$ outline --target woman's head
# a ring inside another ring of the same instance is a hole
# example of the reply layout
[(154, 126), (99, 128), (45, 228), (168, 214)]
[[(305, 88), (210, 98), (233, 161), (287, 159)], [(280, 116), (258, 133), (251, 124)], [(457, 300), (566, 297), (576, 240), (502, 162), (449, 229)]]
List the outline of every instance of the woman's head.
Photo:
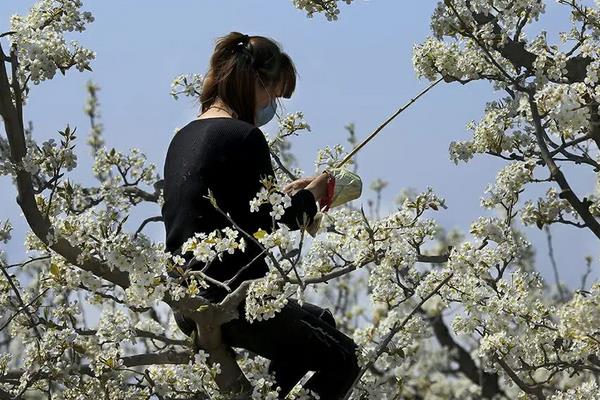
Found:
[(250, 36), (237, 32), (232, 32), (217, 39), (216, 45), (210, 60), (209, 68), (204, 78), (201, 99), (201, 112), (206, 111), (218, 98), (237, 113), (237, 118), (255, 125), (255, 113), (278, 97), (290, 98), (295, 89), (296, 81), (296, 71), (292, 61), (274, 40), (261, 36)]

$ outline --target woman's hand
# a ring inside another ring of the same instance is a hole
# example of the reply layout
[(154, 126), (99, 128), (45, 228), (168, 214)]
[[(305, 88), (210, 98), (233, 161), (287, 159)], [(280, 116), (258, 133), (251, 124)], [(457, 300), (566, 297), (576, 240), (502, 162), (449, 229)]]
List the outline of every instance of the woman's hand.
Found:
[(327, 196), (327, 184), (328, 176), (325, 172), (317, 175), (306, 177), (300, 178), (287, 184), (283, 189), (285, 193), (291, 196), (293, 192), (302, 189), (306, 189), (310, 191), (314, 195), (316, 202)]
[(322, 199), (327, 197), (328, 177), (328, 173), (322, 173), (314, 177), (314, 178), (305, 188), (313, 193), (316, 201), (320, 201)]
[(286, 185), (283, 189), (283, 190), (286, 194), (290, 195), (294, 192), (304, 188), (311, 183), (314, 179), (318, 177), (318, 175), (314, 175), (314, 176), (303, 177), (293, 181)]

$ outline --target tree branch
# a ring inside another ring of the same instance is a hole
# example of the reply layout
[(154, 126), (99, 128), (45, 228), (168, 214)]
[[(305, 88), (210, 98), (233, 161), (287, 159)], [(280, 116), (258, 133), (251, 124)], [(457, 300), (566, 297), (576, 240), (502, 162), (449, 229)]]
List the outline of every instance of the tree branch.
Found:
[(528, 92), (530, 107), (534, 124), (537, 142), (540, 149), (540, 153), (550, 172), (552, 179), (556, 181), (562, 190), (559, 197), (566, 199), (577, 212), (586, 224), (589, 229), (600, 239), (600, 224), (591, 213), (588, 205), (581, 202), (570, 186), (564, 175), (551, 156), (544, 140), (545, 132), (541, 122), (541, 119), (537, 105), (535, 101), (533, 92)]
[(394, 325), (390, 331), (377, 347), (374, 357), (367, 362), (361, 369), (351, 386), (342, 400), (348, 400), (354, 388), (359, 382), (361, 378), (364, 374), (384, 352), (393, 338), (406, 324), (423, 305), (424, 303), (434, 295), (452, 278), (453, 274), (451, 271), (447, 277), (442, 280), (426, 297), (422, 299), (404, 319), (399, 323), (394, 324)]
[[(538, 56), (526, 50), (524, 42), (514, 40), (507, 35), (504, 43), (499, 42), (494, 48), (516, 68), (524, 68), (532, 72), (534, 63)], [(584, 81), (587, 71), (587, 67), (592, 61), (591, 57), (575, 56), (567, 60), (566, 65), (567, 72), (565, 77), (572, 83)], [(471, 12), (472, 17), (479, 27), (491, 22), (493, 28), (492, 31), (499, 39), (503, 30), (497, 22), (497, 18), (491, 13), (487, 15), (475, 12)], [(465, 2), (469, 8), (470, 1), (466, 0)]]

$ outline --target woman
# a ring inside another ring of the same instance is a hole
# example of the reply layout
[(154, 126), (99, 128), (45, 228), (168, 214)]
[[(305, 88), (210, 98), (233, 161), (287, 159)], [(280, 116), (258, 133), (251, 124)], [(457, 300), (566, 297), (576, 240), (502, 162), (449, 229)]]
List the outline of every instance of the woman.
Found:
[[(219, 206), (246, 232), (255, 233), (259, 228), (272, 232), (271, 208), (265, 205), (257, 212), (250, 212), (250, 201), (261, 188), (260, 178), (274, 175), (267, 141), (259, 127), (273, 119), (277, 106), (276, 97), (289, 98), (295, 89), (296, 71), (290, 58), (271, 40), (262, 36), (251, 36), (233, 32), (217, 40), (203, 84), (201, 99), (201, 115), (178, 131), (169, 146), (164, 167), (164, 203), (162, 210), (166, 231), (166, 250), (177, 255), (181, 245), (196, 232), (209, 232), (232, 224), (204, 198), (210, 188)], [(305, 386), (319, 394), (321, 399), (337, 399), (343, 397), (358, 374), (356, 346), (352, 339), (336, 329), (335, 321), (330, 311), (308, 303), (301, 305), (291, 298), (287, 305), (271, 319), (249, 323), (245, 318), (245, 301), (240, 304), (240, 317), (221, 326), (222, 338), (227, 345), (246, 349), (271, 360), (269, 368), (281, 389), (280, 398), (284, 398), (293, 386), (309, 371), (316, 371)], [(327, 196), (327, 174), (295, 180), (283, 190), (290, 194), (297, 189), (281, 220), (292, 230), (303, 228), (312, 222), (317, 210), (316, 203)], [(208, 276), (222, 282), (232, 278), (244, 267), (243, 271), (230, 285), (233, 289), (245, 280), (263, 277), (269, 270), (259, 247), (248, 240), (245, 252), (224, 255), (222, 260), (214, 260), (205, 271)], [(212, 284), (200, 294), (214, 303), (221, 301), (227, 293), (221, 286)], [(189, 337), (195, 328), (194, 322), (176, 313), (177, 324)], [(206, 265), (195, 264), (192, 269), (200, 269)], [(188, 252), (183, 258), (192, 259)]]

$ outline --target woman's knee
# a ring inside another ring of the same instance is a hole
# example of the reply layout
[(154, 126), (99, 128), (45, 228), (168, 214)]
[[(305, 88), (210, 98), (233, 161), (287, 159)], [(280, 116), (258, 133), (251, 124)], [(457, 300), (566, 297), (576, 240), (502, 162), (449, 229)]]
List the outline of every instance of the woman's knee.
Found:
[(357, 351), (358, 347), (354, 341), (351, 338), (345, 337), (349, 340), (342, 340), (336, 343), (333, 349), (334, 350), (326, 362), (328, 367), (336, 371), (336, 374), (344, 375), (348, 380), (357, 376), (360, 370)]
[(337, 328), (336, 321), (332, 313), (329, 309), (323, 309), (323, 310), (319, 316), (321, 319), (335, 328)]
[(336, 321), (331, 311), (327, 308), (323, 308), (313, 304), (305, 302), (301, 307), (305, 310), (312, 314), (317, 316), (317, 317), (337, 329)]
[(350, 347), (341, 347), (332, 355), (330, 355), (322, 368), (318, 369), (305, 385), (305, 387), (318, 393), (322, 398), (331, 399), (341, 399), (344, 394), (352, 387), (360, 372), (360, 367), (358, 363), (358, 358), (355, 351)]

